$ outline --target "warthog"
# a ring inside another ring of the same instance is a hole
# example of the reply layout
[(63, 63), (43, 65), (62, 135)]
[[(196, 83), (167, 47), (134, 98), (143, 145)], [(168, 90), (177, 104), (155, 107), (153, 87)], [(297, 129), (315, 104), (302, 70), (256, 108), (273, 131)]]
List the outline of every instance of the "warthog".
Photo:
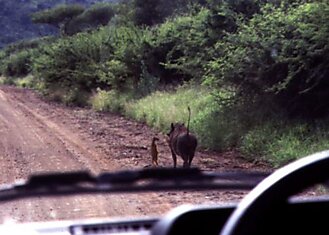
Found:
[(190, 109), (188, 106), (189, 113), (188, 124), (186, 128), (184, 124), (185, 123), (171, 123), (171, 129), (169, 133), (167, 135), (169, 136), (169, 140), (168, 140), (172, 155), (174, 167), (176, 168), (177, 163), (177, 159), (176, 155), (178, 155), (182, 157), (183, 161), (183, 167), (190, 167), (195, 154), (195, 152), (197, 145), (197, 139), (194, 135), (189, 132), (190, 113)]

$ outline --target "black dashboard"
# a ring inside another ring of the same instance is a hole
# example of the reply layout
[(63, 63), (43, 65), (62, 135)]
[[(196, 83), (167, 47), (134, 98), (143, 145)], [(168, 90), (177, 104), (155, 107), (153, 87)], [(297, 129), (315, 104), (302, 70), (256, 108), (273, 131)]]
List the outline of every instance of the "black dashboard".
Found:
[[(184, 234), (195, 235), (219, 235), (221, 230), (236, 207), (232, 203), (231, 205), (213, 206), (181, 206), (174, 209), (162, 218), (148, 218), (120, 220), (108, 220), (59, 221), (42, 223), (31, 223), (15, 225), (4, 225), (0, 226), (0, 234), (9, 234), (60, 235), (121, 235), (180, 235)], [(258, 226), (259, 230), (258, 234), (328, 234), (328, 223), (327, 214), (329, 211), (329, 198), (320, 197), (322, 198), (302, 199), (291, 201), (283, 208), (279, 208)], [(245, 234), (249, 234), (247, 230)]]

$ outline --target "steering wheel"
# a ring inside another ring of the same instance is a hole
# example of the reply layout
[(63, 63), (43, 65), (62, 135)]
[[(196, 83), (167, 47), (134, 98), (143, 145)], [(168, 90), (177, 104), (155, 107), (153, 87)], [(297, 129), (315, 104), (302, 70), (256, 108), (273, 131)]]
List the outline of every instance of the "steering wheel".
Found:
[(264, 221), (269, 218), (272, 213), (279, 208), (283, 208), (288, 202), (289, 196), (293, 195), (308, 187), (312, 186), (315, 184), (323, 182), (329, 178), (329, 151), (323, 151), (307, 156), (289, 164), (277, 170), (261, 182), (252, 190), (247, 194), (245, 198), (241, 200), (237, 207), (231, 215), (221, 231), (220, 235), (250, 235), (257, 234), (257, 226), (262, 225)]

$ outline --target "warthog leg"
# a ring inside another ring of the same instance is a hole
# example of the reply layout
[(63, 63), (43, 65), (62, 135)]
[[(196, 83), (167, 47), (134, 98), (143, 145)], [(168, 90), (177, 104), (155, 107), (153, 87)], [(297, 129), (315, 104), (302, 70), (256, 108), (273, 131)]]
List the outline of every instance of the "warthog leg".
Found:
[(177, 163), (177, 159), (176, 155), (172, 149), (171, 151), (174, 165), (174, 168), (176, 168)]

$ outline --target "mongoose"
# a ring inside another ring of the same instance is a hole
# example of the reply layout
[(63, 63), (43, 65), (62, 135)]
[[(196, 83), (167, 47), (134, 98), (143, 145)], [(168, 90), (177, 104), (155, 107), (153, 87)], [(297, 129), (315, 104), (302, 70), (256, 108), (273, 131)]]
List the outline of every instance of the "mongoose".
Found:
[(151, 145), (151, 149), (152, 163), (153, 166), (158, 166), (158, 151), (156, 143), (156, 141), (160, 141), (159, 140), (157, 137), (153, 137)]

